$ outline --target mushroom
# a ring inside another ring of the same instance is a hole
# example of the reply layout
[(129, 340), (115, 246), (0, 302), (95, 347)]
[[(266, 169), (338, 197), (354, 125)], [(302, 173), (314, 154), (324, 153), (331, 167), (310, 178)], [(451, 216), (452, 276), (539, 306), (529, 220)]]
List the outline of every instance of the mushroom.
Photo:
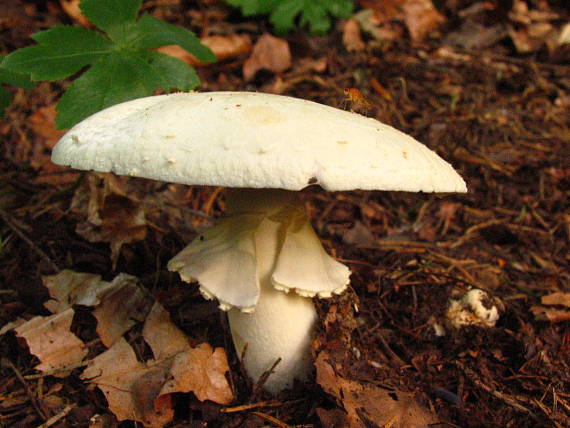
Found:
[(255, 380), (280, 360), (263, 386), (274, 393), (290, 387), (295, 378), (304, 379), (311, 370), (310, 345), (317, 316), (312, 297), (327, 298), (343, 292), (349, 283), (350, 270), (325, 252), (296, 193), (309, 185), (319, 185), (326, 190), (392, 190), (418, 192), (466, 192), (466, 184), (447, 162), (413, 138), (374, 119), (301, 99), (252, 92), (172, 93), (139, 99), (111, 107), (96, 114), (72, 128), (54, 148), (52, 159), (56, 163), (76, 168), (149, 178), (169, 182), (199, 185), (226, 186), (226, 212), (216, 225), (199, 236), (168, 263), (168, 268), (179, 273), (184, 281), (198, 281), (202, 295), (209, 299), (217, 299), (221, 309), (227, 312), (235, 348), (249, 376)]
[(502, 304), (500, 300), (491, 296), (483, 290), (474, 288), (467, 291), (459, 298), (450, 299), (446, 314), (447, 323), (453, 328), (458, 329), (464, 326), (473, 325), (484, 327), (494, 327), (500, 316), (500, 311), (502, 308)]

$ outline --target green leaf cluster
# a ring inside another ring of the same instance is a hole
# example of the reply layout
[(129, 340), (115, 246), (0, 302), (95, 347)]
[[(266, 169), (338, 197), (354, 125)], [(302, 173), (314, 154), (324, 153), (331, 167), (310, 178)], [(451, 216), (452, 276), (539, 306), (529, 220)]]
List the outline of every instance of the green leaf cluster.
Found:
[(278, 34), (283, 34), (294, 28), (297, 18), (300, 28), (308, 25), (312, 34), (323, 34), (329, 31), (331, 27), (331, 22), (330, 15), (339, 18), (347, 18), (351, 16), (354, 6), (351, 0), (226, 0), (228, 4), (240, 8), (244, 16), (248, 16), (260, 14), (269, 15), (271, 23)]
[(175, 89), (186, 91), (194, 89), (200, 82), (194, 69), (178, 59), (160, 53), (153, 49), (166, 45), (178, 44), (203, 62), (216, 61), (215, 55), (189, 30), (164, 22), (146, 14), (137, 19), (142, 0), (81, 0), (80, 7), (85, 17), (102, 32), (97, 32), (85, 28), (72, 26), (56, 26), (31, 36), (38, 44), (10, 53), (0, 64), (0, 79), (3, 66), (12, 72), (30, 75), (32, 81), (55, 81), (69, 77), (89, 66), (87, 70), (70, 85), (58, 104), (56, 124), (57, 128), (68, 128), (86, 117), (111, 105), (152, 94), (157, 89), (168, 91)]

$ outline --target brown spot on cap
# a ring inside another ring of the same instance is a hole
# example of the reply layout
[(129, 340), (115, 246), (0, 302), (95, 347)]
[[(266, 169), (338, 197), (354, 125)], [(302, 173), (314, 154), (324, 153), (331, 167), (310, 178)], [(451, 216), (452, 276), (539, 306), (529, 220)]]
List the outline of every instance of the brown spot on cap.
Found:
[(318, 183), (318, 179), (317, 178), (313, 176), (314, 177), (309, 178), (308, 182), (306, 183), (309, 185), (316, 184)]

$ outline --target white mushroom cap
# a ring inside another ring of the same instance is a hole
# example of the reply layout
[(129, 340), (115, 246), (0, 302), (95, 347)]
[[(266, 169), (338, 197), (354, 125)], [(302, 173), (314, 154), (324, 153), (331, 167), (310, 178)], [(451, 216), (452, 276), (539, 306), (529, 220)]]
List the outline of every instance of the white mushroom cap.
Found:
[(310, 184), (318, 184), (326, 190), (390, 190), (436, 192), (466, 192), (465, 182), (445, 160), (411, 137), (374, 119), (301, 99), (255, 92), (213, 92), (209, 93), (185, 93), (148, 97), (113, 106), (94, 115), (72, 128), (54, 148), (52, 158), (55, 163), (82, 169), (136, 176), (177, 183), (234, 187), (300, 189)]

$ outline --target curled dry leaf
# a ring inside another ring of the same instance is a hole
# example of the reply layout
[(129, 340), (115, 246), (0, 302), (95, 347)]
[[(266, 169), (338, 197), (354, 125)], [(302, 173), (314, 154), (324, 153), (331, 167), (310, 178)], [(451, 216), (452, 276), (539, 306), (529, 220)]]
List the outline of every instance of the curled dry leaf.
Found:
[(565, 306), (566, 308), (570, 308), (570, 293), (562, 292), (555, 292), (541, 297), (541, 303), (546, 306), (534, 305), (530, 308), (537, 320), (547, 321), (555, 323), (566, 321), (570, 321), (570, 311), (566, 309), (562, 309), (547, 307), (548, 306)]
[(85, 179), (76, 191), (72, 200), (71, 209), (80, 219), (75, 230), (78, 234), (91, 242), (109, 242), (111, 247), (111, 256), (113, 265), (115, 267), (122, 245), (139, 241), (145, 238), (147, 230), (145, 214), (140, 202), (127, 194), (124, 178), (120, 178), (111, 174), (86, 174)]
[(291, 67), (292, 62), (290, 49), (287, 41), (273, 36), (266, 33), (259, 38), (254, 47), (251, 56), (243, 63), (243, 76), (246, 81), (253, 79), (258, 71), (263, 69), (271, 71), (275, 73), (281, 73)]
[[(316, 361), (317, 375), (317, 381), (327, 393), (335, 397), (338, 402), (343, 406), (347, 414), (347, 426), (353, 428), (362, 428), (370, 426), (383, 426), (395, 428), (420, 428), (427, 427), (436, 422), (436, 417), (417, 403), (412, 394), (399, 391), (390, 391), (370, 385), (362, 385), (361, 383), (344, 378), (336, 373), (333, 367), (329, 362), (329, 354), (323, 350), (318, 356)], [(318, 415), (327, 418), (330, 414), (322, 414)], [(327, 420), (323, 420), (324, 425)]]
[(407, 28), (413, 41), (421, 41), (432, 31), (445, 22), (445, 18), (434, 6), (431, 0), (406, 0), (403, 5), (404, 19)]
[(75, 304), (92, 307), (96, 307), (92, 313), (97, 320), (97, 332), (105, 346), (109, 347), (138, 322), (143, 322), (153, 303), (152, 298), (139, 286), (135, 277), (127, 274), (120, 274), (110, 282), (102, 281), (99, 275), (74, 272), (70, 270), (64, 270), (58, 274), (44, 277), (43, 281), (52, 298), (43, 305), (52, 312), (59, 312)]
[(41, 170), (34, 182), (58, 185), (70, 184), (75, 181), (79, 175), (79, 173), (71, 171), (66, 167), (62, 167), (51, 162), (50, 155), (50, 151), (65, 132), (64, 130), (57, 130), (55, 127), (55, 116), (56, 116), (55, 103), (38, 109), (28, 117), (27, 123), (35, 135), (34, 141), (40, 144), (32, 145), (30, 164), (35, 168)]
[[(394, 40), (389, 34), (392, 33), (396, 34), (391, 27), (390, 21), (400, 21), (404, 22), (413, 41), (421, 41), (432, 31), (441, 25), (445, 21), (445, 17), (436, 9), (431, 0), (360, 0), (362, 6), (370, 9), (374, 12), (374, 16), (366, 18), (366, 24), (370, 33), (379, 40), (384, 39)], [(371, 24), (375, 26), (377, 30), (370, 28)], [(360, 20), (364, 19), (363, 15)]]
[(551, 54), (567, 42), (568, 24), (558, 28), (554, 22), (560, 18), (559, 14), (549, 9), (547, 2), (533, 4), (534, 8), (529, 8), (529, 4), (523, 0), (513, 0), (511, 11), (507, 14), (512, 23), (508, 28), (508, 33), (514, 44), (516, 49), (520, 53), (525, 53), (537, 51), (545, 45)]
[(570, 308), (570, 293), (560, 292), (556, 292), (541, 297), (541, 303), (545, 305), (562, 305)]
[(152, 299), (142, 288), (138, 286), (136, 278), (132, 276), (124, 274), (120, 274), (110, 283), (110, 286), (103, 295), (101, 304), (96, 307), (92, 313), (98, 321), (96, 330), (103, 344), (108, 347), (115, 343), (120, 337), (138, 322), (143, 322), (153, 303)]
[(58, 0), (64, 12), (74, 20), (81, 25), (87, 27), (91, 26), (89, 21), (83, 14), (79, 6), (80, 4), (80, 0)]
[(100, 303), (100, 295), (108, 288), (110, 284), (101, 280), (99, 275), (75, 272), (70, 270), (64, 270), (55, 275), (44, 276), (42, 279), (43, 284), (48, 290), (51, 299), (45, 302), (44, 305), (51, 313), (58, 313), (76, 304), (87, 306), (94, 306)]
[(153, 350), (154, 359), (144, 362), (138, 361), (132, 347), (122, 338), (108, 350), (94, 359), (84, 372), (81, 378), (88, 379), (102, 390), (108, 400), (110, 410), (121, 420), (132, 419), (152, 427), (161, 427), (172, 419), (174, 413), (171, 404), (171, 394), (177, 392), (193, 392), (200, 401), (209, 400), (222, 404), (229, 404), (234, 396), (224, 375), (229, 369), (225, 352), (220, 348), (214, 350), (206, 343), (193, 348), (183, 333), (172, 324), (168, 315), (159, 303), (155, 303), (143, 327), (143, 336)]
[(348, 52), (359, 51), (363, 51), (366, 46), (362, 39), (361, 34), (359, 23), (354, 19), (351, 18), (346, 21), (343, 27), (343, 33), (342, 37), (343, 43)]
[(125, 339), (121, 338), (110, 349), (93, 359), (82, 375), (81, 379), (89, 379), (103, 392), (107, 399), (110, 411), (120, 420), (132, 419), (143, 423), (147, 426), (163, 426), (173, 418), (173, 410), (156, 409), (154, 400), (158, 395), (162, 384), (165, 380), (165, 371), (162, 366), (149, 367), (145, 364), (138, 361), (135, 352)]
[(68, 376), (65, 370), (75, 368), (83, 359), (87, 354), (88, 350), (82, 341), (70, 331), (71, 324), (75, 313), (71, 307), (61, 312), (50, 316), (45, 317), (39, 316), (32, 319), (15, 329), (17, 336), (26, 340), (31, 353), (35, 355), (41, 361), (34, 369), (44, 372), (47, 372), (56, 376)]
[[(228, 35), (214, 35), (201, 38), (201, 43), (210, 48), (213, 52), (218, 60), (221, 61), (249, 54), (252, 48), (251, 38), (246, 34), (239, 34), (235, 33)], [(207, 65), (200, 62), (197, 58), (181, 47), (177, 45), (168, 45), (156, 49), (160, 52), (181, 60), (192, 66)]]
[[(102, 390), (106, 396), (111, 410), (119, 420), (132, 419), (151, 427), (161, 427), (170, 422), (174, 414), (170, 394), (178, 392), (193, 392), (200, 401), (210, 400), (222, 404), (229, 404), (233, 399), (233, 393), (225, 376), (229, 369), (225, 351), (221, 348), (212, 349), (210, 345), (205, 343), (193, 347), (185, 334), (174, 325), (165, 309), (159, 304), (154, 302), (138, 285), (135, 277), (121, 273), (111, 282), (103, 281), (96, 275), (65, 270), (56, 275), (46, 276), (43, 280), (51, 296), (44, 306), (56, 314), (46, 317), (37, 317), (23, 323), (14, 323), (13, 327), (18, 337), (26, 340), (31, 352), (39, 358), (40, 362), (36, 369), (51, 375), (68, 376), (68, 369), (79, 367), (89, 351), (85, 344), (70, 331), (74, 313), (72, 305), (95, 306), (93, 313), (97, 320), (97, 331), (105, 345), (110, 346), (108, 350), (94, 358), (82, 375), (82, 379), (88, 379)], [(154, 358), (140, 363), (133, 349), (121, 335), (130, 329), (136, 322), (146, 320), (141, 334), (152, 350)]]
[(536, 305), (532, 305), (530, 309), (533, 314), (534, 314), (536, 319), (542, 321), (548, 321), (554, 323), (562, 322), (566, 321), (570, 321), (570, 310), (550, 308), (545, 306)]
[[(28, 120), (28, 124), (39, 141), (47, 148), (52, 149), (66, 131), (64, 130), (59, 130), (55, 128), (55, 123), (56, 111), (55, 104), (50, 105), (38, 108), (34, 113), (29, 116)], [(46, 159), (50, 159), (47, 155)]]

